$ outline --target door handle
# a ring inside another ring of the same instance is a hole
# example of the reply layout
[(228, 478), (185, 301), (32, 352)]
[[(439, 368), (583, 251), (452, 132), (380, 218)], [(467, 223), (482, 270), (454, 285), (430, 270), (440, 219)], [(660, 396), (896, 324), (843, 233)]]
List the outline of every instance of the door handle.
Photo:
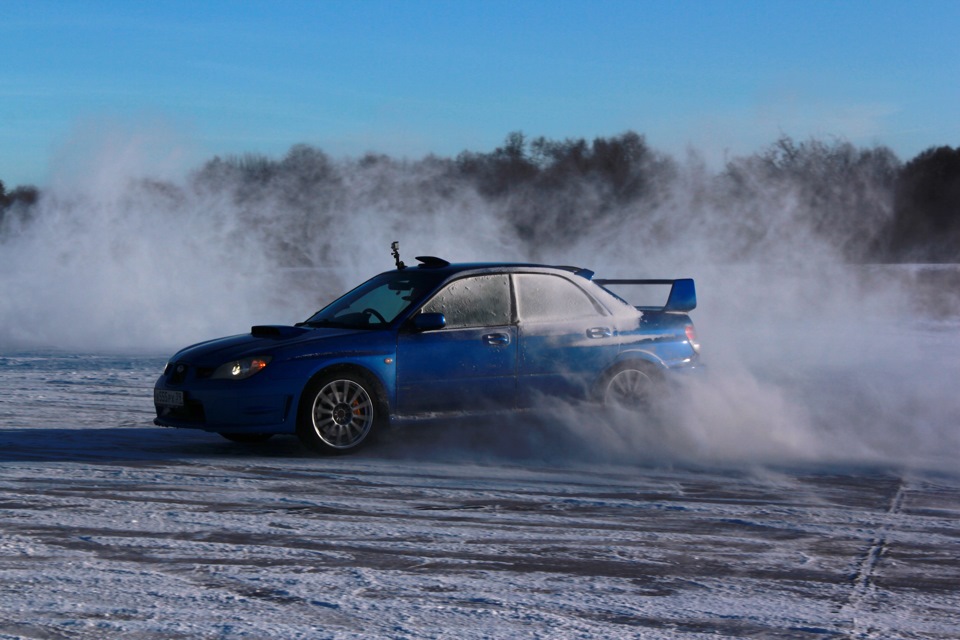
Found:
[(487, 334), (483, 336), (483, 341), (487, 344), (493, 346), (499, 346), (508, 345), (510, 342), (510, 335), (503, 333), (494, 333), (492, 334)]
[(594, 339), (611, 337), (613, 333), (612, 330), (606, 327), (595, 327), (593, 328), (587, 329), (586, 333), (588, 337)]

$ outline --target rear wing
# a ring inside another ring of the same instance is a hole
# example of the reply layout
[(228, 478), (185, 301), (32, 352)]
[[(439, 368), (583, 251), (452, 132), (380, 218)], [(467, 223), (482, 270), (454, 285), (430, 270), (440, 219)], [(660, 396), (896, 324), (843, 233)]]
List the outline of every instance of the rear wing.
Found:
[(696, 308), (697, 304), (694, 280), (690, 278), (682, 279), (594, 279), (593, 282), (604, 287), (608, 285), (670, 285), (671, 289), (666, 303), (661, 310), (668, 312), (689, 312)]

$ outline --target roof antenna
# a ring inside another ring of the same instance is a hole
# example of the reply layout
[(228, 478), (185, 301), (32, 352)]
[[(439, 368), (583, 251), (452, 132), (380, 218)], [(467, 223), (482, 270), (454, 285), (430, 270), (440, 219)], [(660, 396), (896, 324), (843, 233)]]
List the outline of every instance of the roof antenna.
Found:
[(400, 260), (399, 249), (399, 241), (393, 241), (391, 245), (392, 254), (395, 260), (396, 266), (399, 271), (405, 268), (405, 264)]

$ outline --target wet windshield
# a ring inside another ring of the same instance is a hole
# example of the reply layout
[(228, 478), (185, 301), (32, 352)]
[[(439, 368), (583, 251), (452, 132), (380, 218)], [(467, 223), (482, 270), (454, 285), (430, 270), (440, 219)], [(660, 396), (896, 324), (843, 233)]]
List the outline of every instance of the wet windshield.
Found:
[(302, 324), (306, 326), (352, 328), (382, 328), (392, 323), (413, 305), (421, 301), (425, 295), (432, 291), (436, 285), (442, 278), (440, 274), (421, 271), (397, 271), (378, 275), (346, 294), (318, 312)]

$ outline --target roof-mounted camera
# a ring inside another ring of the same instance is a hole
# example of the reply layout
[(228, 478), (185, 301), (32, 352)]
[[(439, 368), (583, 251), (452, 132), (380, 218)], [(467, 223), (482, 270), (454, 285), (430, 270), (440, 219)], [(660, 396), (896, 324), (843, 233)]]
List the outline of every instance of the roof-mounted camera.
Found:
[(391, 245), (392, 254), (395, 260), (397, 270), (401, 270), (405, 268), (405, 264), (401, 261), (399, 251), (399, 241), (393, 241)]

